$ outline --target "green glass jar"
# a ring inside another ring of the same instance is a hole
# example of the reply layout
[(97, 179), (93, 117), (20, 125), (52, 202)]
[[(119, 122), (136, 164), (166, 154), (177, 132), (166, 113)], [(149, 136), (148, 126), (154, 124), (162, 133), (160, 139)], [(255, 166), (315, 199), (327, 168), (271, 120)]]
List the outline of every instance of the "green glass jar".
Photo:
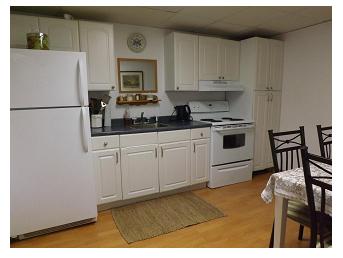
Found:
[(38, 32), (34, 32), (36, 33), (27, 33), (27, 48), (30, 49), (49, 50), (49, 48), (48, 35), (44, 33)]

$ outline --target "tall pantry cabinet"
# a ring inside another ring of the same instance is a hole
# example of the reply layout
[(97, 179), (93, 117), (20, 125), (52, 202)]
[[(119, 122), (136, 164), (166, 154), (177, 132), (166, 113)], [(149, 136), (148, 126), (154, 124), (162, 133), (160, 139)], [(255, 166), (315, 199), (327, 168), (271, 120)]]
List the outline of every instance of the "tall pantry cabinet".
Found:
[(268, 134), (268, 130), (272, 129), (275, 131), (279, 131), (281, 98), (282, 82), (283, 60), (283, 42), (278, 40), (254, 37), (249, 39), (241, 41), (241, 81), (250, 93), (253, 105), (252, 115), (255, 122), (255, 138), (254, 161), (254, 170), (261, 170), (273, 166), (269, 140)]

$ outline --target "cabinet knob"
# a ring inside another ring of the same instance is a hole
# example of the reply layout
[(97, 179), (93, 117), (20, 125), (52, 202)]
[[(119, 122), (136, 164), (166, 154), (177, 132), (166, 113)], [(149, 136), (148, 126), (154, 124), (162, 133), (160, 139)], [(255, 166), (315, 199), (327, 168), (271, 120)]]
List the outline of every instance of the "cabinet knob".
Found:
[(116, 88), (113, 86), (110, 88), (113, 90)]
[(224, 75), (222, 78), (223, 79), (225, 79)]
[(103, 146), (104, 144), (105, 148), (108, 144), (108, 142), (104, 142)]
[(178, 85), (176, 89), (179, 90), (179, 86)]
[(221, 79), (221, 76), (219, 76), (219, 79)]
[(201, 137), (203, 137), (203, 133), (201, 132), (200, 136), (201, 134)]

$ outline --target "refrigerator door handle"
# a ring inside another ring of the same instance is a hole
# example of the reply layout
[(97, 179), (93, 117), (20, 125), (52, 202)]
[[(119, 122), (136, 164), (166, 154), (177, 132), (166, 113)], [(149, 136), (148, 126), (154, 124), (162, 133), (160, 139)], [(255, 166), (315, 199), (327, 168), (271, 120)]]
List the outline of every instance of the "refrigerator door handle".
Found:
[(82, 131), (82, 143), (84, 151), (87, 152), (89, 151), (88, 144), (87, 126), (87, 120), (86, 122), (87, 117), (87, 113), (85, 108), (81, 108), (81, 113)]
[(78, 81), (80, 102), (80, 106), (86, 106), (85, 99), (85, 93), (84, 78), (85, 74), (84, 73), (84, 65), (82, 59), (78, 59), (78, 71), (79, 79)]

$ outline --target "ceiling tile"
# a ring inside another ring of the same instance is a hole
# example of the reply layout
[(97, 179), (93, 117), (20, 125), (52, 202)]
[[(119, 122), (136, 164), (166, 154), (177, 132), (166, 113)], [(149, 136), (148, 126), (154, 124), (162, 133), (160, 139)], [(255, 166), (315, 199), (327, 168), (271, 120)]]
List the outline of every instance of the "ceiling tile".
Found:
[(286, 13), (284, 12), (278, 11), (275, 7), (267, 6), (256, 6), (252, 7), (249, 7), (235, 14), (225, 17), (222, 21), (234, 24), (236, 24), (248, 26), (256, 26), (259, 24), (263, 23), (272, 18), (284, 15)]
[(236, 6), (188, 6), (181, 10), (179, 13), (183, 15), (200, 17), (201, 18), (205, 18), (213, 20), (218, 20), (223, 18), (227, 16), (238, 12), (243, 10), (247, 8), (248, 7)]
[(197, 28), (204, 27), (214, 22), (214, 20), (213, 19), (197, 17), (198, 16), (193, 16), (182, 14), (181, 12), (176, 14), (172, 17), (163, 23), (162, 26), (166, 27), (177, 28), (185, 27), (189, 28), (190, 27)]
[(274, 18), (263, 24), (258, 25), (258, 28), (268, 30), (276, 31), (280, 33), (288, 32), (291, 31), (309, 26), (317, 23), (318, 19), (313, 17), (303, 16), (296, 14), (288, 14), (281, 17)]
[(211, 24), (204, 28), (214, 32), (214, 31), (219, 32), (232, 33), (239, 34), (244, 33), (248, 31), (251, 31), (255, 28), (251, 27), (233, 24), (222, 22), (219, 21)]
[(317, 18), (323, 21), (326, 20), (332, 20), (332, 7), (330, 6), (309, 6), (298, 12), (299, 15), (312, 17)]
[(159, 10), (165, 11), (172, 12), (176, 13), (182, 10), (183, 8), (184, 10), (184, 7), (176, 6), (147, 6), (144, 8)]

